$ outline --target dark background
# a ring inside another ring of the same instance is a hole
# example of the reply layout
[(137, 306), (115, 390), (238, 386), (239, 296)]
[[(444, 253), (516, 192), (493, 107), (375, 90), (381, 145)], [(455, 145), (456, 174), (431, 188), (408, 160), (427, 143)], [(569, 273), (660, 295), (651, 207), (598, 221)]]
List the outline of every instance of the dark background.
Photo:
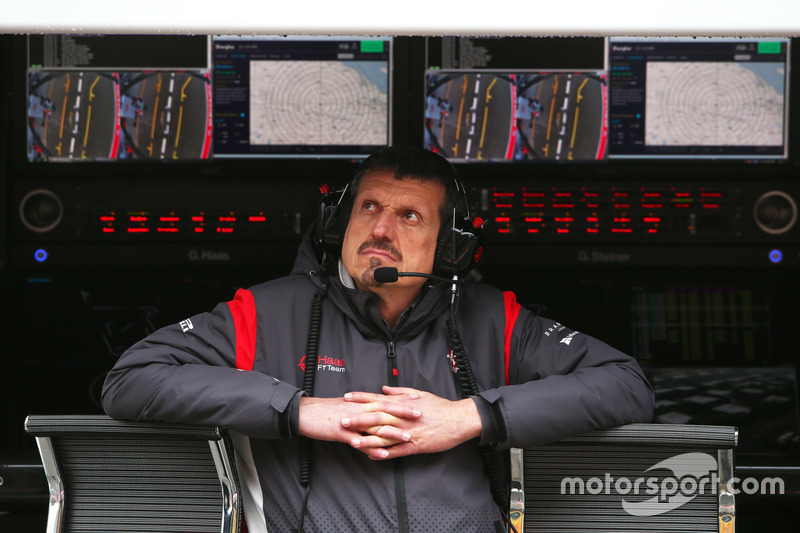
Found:
[[(154, 328), (173, 323), (231, 298), (236, 290), (289, 272), (300, 234), (314, 219), (321, 185), (346, 183), (358, 162), (344, 159), (237, 159), (172, 162), (30, 163), (26, 151), (26, 38), (20, 35), (0, 35), (0, 334), (0, 465), (39, 465), (35, 441), (24, 433), (24, 418), (30, 414), (100, 414), (99, 393), (105, 375), (122, 351)], [(680, 188), (722, 191), (726, 200), (720, 215), (702, 220), (695, 235), (673, 232), (653, 238), (642, 235), (606, 235), (596, 240), (582, 235), (500, 236), (488, 224), (485, 257), (477, 272), (487, 282), (516, 293), (520, 302), (576, 330), (598, 337), (639, 358), (644, 367), (785, 367), (786, 374), (794, 377), (800, 356), (796, 340), (799, 296), (800, 228), (796, 224), (779, 235), (764, 233), (755, 224), (755, 203), (763, 194), (778, 190), (800, 202), (800, 70), (794, 58), (790, 70), (788, 158), (782, 161), (673, 159), (554, 162), (457, 163), (464, 181), (477, 191), (480, 211), (481, 191), (516, 190), (522, 186), (600, 191)], [(121, 197), (153, 211), (173, 203), (234, 209), (258, 209), (267, 213), (272, 223), (267, 232), (171, 239), (164, 237), (102, 239), (86, 233), (80, 221), (92, 218), (88, 211), (118, 204)], [(736, 458), (743, 472), (785, 476), (788, 495), (761, 498), (739, 497), (739, 532), (787, 525), (798, 495), (797, 396), (781, 419), (781, 429), (794, 427), (794, 436), (744, 449)], [(424, 71), (436, 61), (426, 60), (424, 37), (402, 37), (394, 41), (392, 142), (423, 145)], [(645, 358), (636, 327), (653, 310), (640, 295), (699, 294), (699, 308), (687, 303), (681, 309), (702, 314), (717, 312), (710, 295), (723, 291), (754, 323), (703, 323), (695, 330), (673, 329), (671, 342), (652, 342)], [(603, 39), (528, 39), (516, 64), (504, 64), (522, 45), (505, 38), (473, 44), (492, 46), (497, 68), (602, 68)], [(43, 527), (48, 498), (40, 492), (43, 480), (34, 472), (19, 491), (0, 484), (0, 521), (3, 531), (28, 531)], [(48, 232), (34, 232), (20, 222), (21, 201), (27, 194), (44, 188), (62, 201), (63, 220)], [(718, 342), (718, 330), (752, 333), (755, 348), (740, 342)], [(774, 248), (783, 251), (783, 261), (773, 265), (768, 256)], [(36, 249), (47, 249), (49, 260), (39, 263), (33, 259)], [(686, 348), (688, 341), (702, 343), (699, 352)], [(224, 259), (191, 260), (192, 253)], [(480, 214), (494, 215), (488, 200)]]

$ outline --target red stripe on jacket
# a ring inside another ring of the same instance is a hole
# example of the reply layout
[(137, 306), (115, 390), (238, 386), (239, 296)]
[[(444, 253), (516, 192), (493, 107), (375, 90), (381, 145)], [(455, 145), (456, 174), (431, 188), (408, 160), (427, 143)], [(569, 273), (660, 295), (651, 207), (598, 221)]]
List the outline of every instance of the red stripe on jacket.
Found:
[(522, 305), (517, 303), (515, 293), (508, 291), (504, 291), (503, 294), (504, 299), (505, 317), (504, 342), (505, 364), (505, 379), (506, 385), (510, 384), (509, 377), (509, 369), (511, 342), (512, 334)]
[(238, 289), (233, 300), (227, 303), (231, 312), (233, 318), (235, 331), (236, 353), (236, 368), (249, 371), (253, 369), (255, 356), (256, 338), (256, 313), (254, 299), (252, 294), (249, 290)]

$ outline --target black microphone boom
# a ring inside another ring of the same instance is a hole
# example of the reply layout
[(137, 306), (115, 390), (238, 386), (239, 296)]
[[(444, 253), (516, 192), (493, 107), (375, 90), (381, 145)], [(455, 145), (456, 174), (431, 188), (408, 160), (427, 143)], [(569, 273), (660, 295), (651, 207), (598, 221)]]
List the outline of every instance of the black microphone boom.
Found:
[(380, 267), (375, 269), (374, 274), (375, 281), (381, 283), (392, 283), (398, 281), (399, 277), (421, 277), (434, 280), (457, 284), (463, 282), (462, 280), (452, 279), (423, 273), (413, 272), (399, 272), (395, 267)]

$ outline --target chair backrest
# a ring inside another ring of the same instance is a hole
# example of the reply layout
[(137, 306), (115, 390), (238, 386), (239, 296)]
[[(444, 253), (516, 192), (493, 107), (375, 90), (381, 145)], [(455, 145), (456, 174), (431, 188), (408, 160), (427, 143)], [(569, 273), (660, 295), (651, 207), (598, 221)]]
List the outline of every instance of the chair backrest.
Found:
[(734, 468), (733, 449), (737, 442), (737, 428), (726, 426), (673, 425), (661, 424), (631, 424), (625, 426), (592, 432), (544, 446), (512, 450), (512, 479), (511, 516), (518, 533), (547, 532), (704, 532), (733, 532), (735, 512), (733, 484)]
[(240, 527), (241, 499), (232, 446), (225, 432), (215, 427), (115, 420), (105, 416), (32, 416), (25, 421), (26, 432), (36, 437), (50, 491), (47, 533), (101, 533), (150, 532), (237, 533)]

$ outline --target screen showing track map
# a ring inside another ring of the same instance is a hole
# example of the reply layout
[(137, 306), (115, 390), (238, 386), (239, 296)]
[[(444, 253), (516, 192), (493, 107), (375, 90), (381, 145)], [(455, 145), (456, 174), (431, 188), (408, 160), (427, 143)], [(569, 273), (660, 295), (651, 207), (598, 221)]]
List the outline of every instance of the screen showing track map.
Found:
[(355, 157), (367, 155), (390, 142), (391, 43), (390, 39), (344, 37), (340, 38), (306, 37), (239, 38), (219, 37), (214, 42), (215, 157)]
[(609, 46), (610, 98), (609, 157), (703, 157), (782, 158), (786, 156), (788, 40), (697, 39), (689, 40), (628, 40), (612, 39)]
[(693, 62), (652, 62), (647, 65), (647, 85), (645, 111), (647, 117), (645, 141), (647, 145), (657, 146), (664, 145), (676, 146), (687, 145), (713, 146), (718, 145), (744, 146), (767, 145), (782, 147), (784, 118), (784, 80), (781, 65), (773, 63)]
[(387, 136), (386, 109), (387, 105), (386, 68), (375, 62), (302, 61), (298, 62), (252, 61), (250, 76), (251, 93), (250, 106), (250, 144), (255, 145), (291, 145), (298, 144), (379, 145), (385, 143)]

